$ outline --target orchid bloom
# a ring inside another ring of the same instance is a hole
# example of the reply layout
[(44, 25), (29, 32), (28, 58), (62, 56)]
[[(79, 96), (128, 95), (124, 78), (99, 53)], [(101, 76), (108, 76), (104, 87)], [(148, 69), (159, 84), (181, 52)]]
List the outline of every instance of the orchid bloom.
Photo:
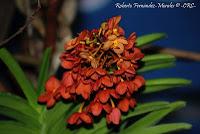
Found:
[(65, 44), (64, 49), (65, 51), (60, 55), (61, 65), (65, 70), (65, 71), (61, 80), (59, 80), (53, 76), (48, 79), (45, 86), (45, 92), (39, 96), (38, 101), (46, 104), (48, 108), (52, 107), (58, 100), (62, 99), (70, 101), (77, 101), (81, 103), (79, 110), (72, 114), (67, 120), (68, 124), (73, 125), (78, 125), (82, 123), (91, 124), (93, 123), (93, 118), (97, 118), (106, 115), (106, 119), (108, 124), (120, 125), (121, 115), (127, 112), (136, 106), (136, 101), (133, 96), (145, 83), (144, 77), (137, 75), (137, 70), (139, 66), (139, 62), (144, 56), (140, 49), (135, 46), (136, 42), (136, 34), (132, 33), (127, 39), (125, 36), (125, 32), (119, 25), (122, 16), (118, 16), (111, 18), (101, 24), (100, 28), (94, 29), (90, 31), (86, 30), (82, 31), (79, 35)]

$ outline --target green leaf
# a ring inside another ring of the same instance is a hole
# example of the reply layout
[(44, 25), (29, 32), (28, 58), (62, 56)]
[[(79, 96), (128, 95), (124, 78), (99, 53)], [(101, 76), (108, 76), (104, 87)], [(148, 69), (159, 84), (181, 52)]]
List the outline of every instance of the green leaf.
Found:
[[(142, 104), (138, 104), (134, 110), (129, 112), (127, 115), (122, 115), (122, 122), (123, 122), (127, 119), (131, 117), (132, 117), (143, 114), (153, 111), (161, 109), (168, 107), (168, 104), (170, 103), (163, 101), (159, 101), (155, 102), (150, 102)], [(97, 133), (101, 132), (104, 133), (105, 131), (109, 131), (107, 127), (105, 118), (104, 117), (101, 121), (95, 124), (94, 125), (93, 129), (88, 133)]]
[(175, 66), (175, 60), (176, 60), (174, 56), (166, 54), (151, 54), (153, 55), (148, 55), (143, 58), (142, 61), (144, 63), (142, 67), (138, 70), (137, 71), (138, 73), (142, 73), (150, 71), (159, 69), (172, 67)]
[(104, 127), (98, 129), (91, 134), (105, 134), (109, 132), (110, 130), (106, 127), (108, 126), (104, 126)]
[(143, 114), (154, 111), (159, 110), (164, 108), (168, 108), (169, 106), (168, 107), (169, 102), (163, 101), (158, 101), (154, 102), (149, 102), (141, 104), (139, 104), (131, 111), (126, 115), (122, 115), (122, 119), (123, 121), (131, 117), (132, 117)]
[(120, 128), (120, 129), (124, 129), (125, 128), (127, 123), (130, 120), (126, 120), (133, 117), (139, 115), (154, 111), (170, 107), (168, 106), (169, 102), (163, 101), (156, 101), (154, 102), (147, 102), (142, 104), (138, 104), (133, 111), (131, 111), (126, 115), (122, 115), (122, 122)]
[(29, 116), (33, 118), (35, 118), (39, 117), (39, 116), (38, 112), (29, 105), (27, 101), (20, 97), (9, 93), (6, 93), (0, 92), (0, 106), (6, 107), (17, 111), (25, 115)]
[(174, 67), (175, 65), (175, 63), (173, 62), (165, 62), (167, 63), (154, 64), (145, 66), (137, 70), (137, 74), (138, 72), (139, 74), (151, 71), (160, 69)]
[[(47, 130), (48, 128), (47, 132), (50, 133), (52, 130), (54, 133), (54, 129), (58, 129), (58, 130), (62, 128), (64, 123), (65, 127), (66, 125), (66, 121), (65, 123), (66, 117), (67, 119), (70, 114), (78, 110), (78, 107), (81, 105), (74, 104), (72, 103), (66, 104), (62, 102), (59, 102), (56, 106), (51, 109), (46, 111), (45, 115), (45, 119), (44, 121), (46, 124)], [(63, 122), (59, 121), (63, 119), (64, 120)]]
[(167, 54), (153, 54), (151, 55), (147, 55), (141, 60), (144, 62), (145, 66), (155, 64), (165, 63), (168, 62), (172, 62), (176, 60), (175, 56), (174, 56)]
[(160, 40), (167, 37), (168, 36), (164, 33), (151, 33), (153, 34), (149, 34), (138, 37), (136, 41), (137, 42), (136, 45), (138, 47), (140, 47), (144, 45), (149, 44), (155, 41)]
[(39, 129), (41, 124), (40, 123), (37, 119), (38, 118), (34, 118), (30, 116), (24, 114), (16, 110), (1, 106), (0, 107), (0, 114), (15, 120), (24, 124), (24, 126), (26, 126), (30, 128), (35, 128)]
[(47, 48), (44, 53), (41, 64), (40, 69), (38, 83), (37, 92), (38, 96), (44, 89), (46, 80), (47, 80), (49, 74), (50, 58), (51, 52), (51, 48)]
[(107, 119), (103, 118), (99, 121), (100, 122), (94, 123), (92, 128), (86, 128), (82, 127), (78, 130), (76, 134), (81, 134), (85, 133), (90, 134), (95, 134), (101, 130), (99, 129), (106, 128), (108, 130), (106, 122), (106, 120)]
[(145, 86), (143, 93), (151, 93), (161, 91), (172, 88), (177, 87), (189, 85), (191, 82), (190, 80), (179, 78), (159, 78), (155, 79), (151, 79), (147, 80), (146, 79)]
[(172, 112), (185, 106), (185, 102), (181, 101), (176, 101), (178, 102), (174, 102), (170, 104), (169, 103), (169, 108), (163, 109), (149, 113), (149, 114), (135, 122), (135, 123), (122, 131), (124, 133), (129, 133), (129, 131), (132, 131), (138, 129), (144, 128), (155, 125), (156, 124), (167, 115)]
[[(162, 124), (151, 127), (144, 128), (142, 129), (136, 130), (137, 134), (162, 134), (174, 132), (184, 130), (189, 130), (191, 127), (191, 125), (187, 123), (170, 123), (166, 124)], [(132, 133), (131, 131), (130, 133)]]
[(49, 109), (47, 109), (45, 114), (47, 121), (46, 122), (50, 125), (47, 125), (51, 127), (50, 123), (51, 125), (53, 122), (53, 125), (58, 118), (59, 120), (59, 117), (61, 117), (69, 107), (69, 106), (65, 104), (62, 102), (58, 102), (53, 108)]
[(28, 128), (24, 127), (24, 125), (18, 122), (12, 121), (0, 121), (0, 133), (3, 134), (38, 134), (40, 133), (36, 130), (35, 130)]
[(10, 71), (16, 79), (21, 88), (27, 99), (30, 105), (36, 109), (37, 109), (37, 96), (33, 86), (26, 76), (25, 75), (24, 73), (17, 62), (15, 61), (13, 57), (5, 48), (1, 48), (0, 51), (0, 59), (6, 64)]
[(77, 111), (80, 106), (81, 105), (73, 104), (67, 104), (69, 105), (67, 109), (64, 111), (63, 115), (60, 116), (62, 117), (57, 118), (57, 120), (53, 127), (50, 128), (48, 132), (48, 133), (53, 134), (57, 133), (62, 134), (69, 133), (67, 134), (71, 133), (75, 132), (74, 131), (68, 128), (67, 129), (67, 125), (66, 121), (69, 116), (73, 113)]
[[(49, 134), (61, 134), (63, 130), (64, 131), (66, 131), (64, 130), (69, 128), (66, 128), (66, 120), (65, 122), (66, 119), (62, 117), (61, 118), (61, 119), (56, 122), (55, 123), (49, 130), (49, 132), (48, 130)], [(67, 133), (69, 134), (69, 132)]]

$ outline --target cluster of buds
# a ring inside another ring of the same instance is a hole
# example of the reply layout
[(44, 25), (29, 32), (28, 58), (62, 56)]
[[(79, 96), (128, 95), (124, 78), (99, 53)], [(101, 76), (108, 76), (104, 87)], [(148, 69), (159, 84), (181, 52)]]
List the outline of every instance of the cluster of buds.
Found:
[(118, 125), (120, 122), (121, 114), (129, 111), (130, 108), (134, 108), (136, 104), (133, 94), (142, 86), (144, 85), (145, 81), (143, 77), (136, 74), (136, 71), (139, 66), (138, 61), (142, 59), (144, 56), (140, 49), (135, 47), (136, 41), (136, 35), (134, 32), (126, 39), (124, 30), (118, 25), (121, 19), (121, 16), (117, 16), (112, 18), (107, 21), (102, 23), (99, 29), (94, 29), (90, 31), (86, 30), (82, 31), (79, 36), (66, 43), (64, 48), (65, 52), (61, 54), (60, 58), (61, 62), (61, 66), (67, 71), (63, 75), (62, 79), (60, 80), (53, 76), (48, 79), (45, 86), (46, 90), (44, 93), (39, 96), (38, 100), (42, 103), (46, 103), (48, 108), (52, 107), (58, 100), (62, 99), (74, 101), (80, 101), (81, 105), (78, 111), (72, 114), (67, 120), (70, 125), (83, 123), (90, 124), (93, 122), (93, 117), (97, 117), (101, 115), (106, 115), (107, 124), (113, 124)]

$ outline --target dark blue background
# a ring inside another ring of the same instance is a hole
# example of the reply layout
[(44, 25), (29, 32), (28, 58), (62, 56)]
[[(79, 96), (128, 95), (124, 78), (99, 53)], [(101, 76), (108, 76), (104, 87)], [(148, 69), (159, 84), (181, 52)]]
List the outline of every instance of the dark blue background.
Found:
[[(99, 5), (98, 9), (88, 10), (89, 6), (85, 8), (80, 6), (81, 11), (79, 11), (77, 19), (72, 32), (77, 33), (84, 29), (90, 29), (97, 28), (101, 23), (103, 21), (113, 16), (120, 15), (122, 16), (121, 26), (125, 29), (127, 37), (131, 32), (136, 32), (138, 36), (145, 34), (156, 32), (164, 32), (168, 34), (168, 38), (164, 40), (154, 43), (161, 46), (180, 49), (192, 51), (196, 52), (200, 52), (200, 0), (188, 0), (190, 2), (194, 2), (197, 7), (192, 9), (131, 9), (121, 9), (115, 8), (115, 3), (119, 1), (120, 2), (124, 2), (121, 0), (108, 1), (103, 6)], [(169, 119), (169, 121), (185, 121), (189, 122), (193, 124), (193, 129), (185, 133), (195, 134), (199, 133), (200, 127), (200, 110), (199, 106), (200, 98), (200, 79), (199, 81), (200, 73), (200, 62), (178, 60), (175, 68), (160, 70), (149, 73), (145, 75), (146, 78), (169, 77), (181, 77), (186, 78), (192, 80), (192, 85), (188, 87), (173, 89), (169, 91), (160, 93), (153, 95), (149, 96), (148, 99), (155, 100), (168, 100), (172, 101), (177, 100), (183, 100), (187, 101), (187, 107), (177, 113), (174, 117)], [(134, 0), (124, 0), (126, 3), (130, 2), (134, 3)], [(174, 2), (186, 1), (186, 0), (170, 0)], [(148, 2), (150, 1), (145, 0), (144, 0), (138, 2)], [(169, 2), (169, 0), (159, 0), (162, 1)], [(87, 4), (87, 0), (85, 0), (85, 4)], [(83, 1), (79, 3), (83, 5)], [(151, 1), (156, 2), (155, 0)]]

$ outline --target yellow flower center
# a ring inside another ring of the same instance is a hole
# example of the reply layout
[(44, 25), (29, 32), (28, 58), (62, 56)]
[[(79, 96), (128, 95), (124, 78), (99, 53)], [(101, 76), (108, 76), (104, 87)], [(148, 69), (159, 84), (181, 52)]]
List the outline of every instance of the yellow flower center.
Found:
[(115, 28), (113, 30), (113, 34), (117, 35), (118, 36), (119, 35), (118, 30), (119, 29)]
[(80, 41), (80, 44), (85, 44), (85, 42), (84, 41)]
[(113, 43), (113, 48), (117, 47), (119, 43), (117, 40), (114, 40)]
[(115, 28), (113, 30), (114, 33), (117, 33), (118, 30)]

